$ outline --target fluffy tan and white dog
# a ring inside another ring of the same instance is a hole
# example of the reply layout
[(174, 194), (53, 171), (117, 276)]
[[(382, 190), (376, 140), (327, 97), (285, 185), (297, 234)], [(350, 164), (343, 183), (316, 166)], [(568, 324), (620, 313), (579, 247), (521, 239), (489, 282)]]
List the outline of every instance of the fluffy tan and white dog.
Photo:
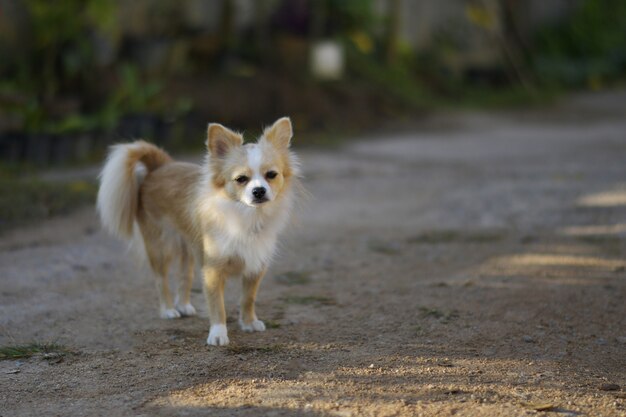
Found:
[[(275, 251), (278, 235), (286, 226), (294, 201), (294, 193), (299, 175), (298, 160), (289, 149), (293, 126), (288, 118), (281, 118), (263, 132), (257, 143), (243, 145), (243, 137), (219, 124), (208, 125), (208, 155), (203, 166), (175, 161), (161, 149), (143, 141), (113, 146), (100, 176), (101, 182), (97, 200), (97, 208), (104, 228), (113, 234), (129, 241), (138, 249), (155, 276), (160, 302), (160, 317), (169, 319), (196, 314), (190, 302), (190, 292), (195, 271), (194, 262), (200, 266), (211, 325), (207, 341), (211, 345), (229, 344), (223, 295), (225, 282), (228, 277), (241, 277), (242, 283), (239, 323), (243, 331), (265, 331), (265, 324), (255, 315), (255, 300), (259, 284)], [(180, 281), (175, 301), (170, 293), (168, 276), (170, 267), (176, 261), (180, 266)]]

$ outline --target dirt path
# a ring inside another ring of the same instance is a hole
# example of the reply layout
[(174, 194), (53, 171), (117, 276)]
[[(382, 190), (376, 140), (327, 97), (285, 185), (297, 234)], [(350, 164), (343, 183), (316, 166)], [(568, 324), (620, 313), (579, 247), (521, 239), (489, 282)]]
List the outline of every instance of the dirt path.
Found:
[(32, 415), (114, 415), (382, 416), (421, 415), (515, 416), (544, 413), (557, 416), (626, 416), (626, 150), (626, 98), (610, 105), (611, 112), (597, 111), (593, 100), (582, 99), (549, 116), (537, 114), (441, 116), (419, 132), (356, 142), (340, 150), (301, 153), (312, 198), (297, 220), (261, 290), (258, 311), (271, 329), (261, 334), (243, 334), (234, 323), (238, 287), (230, 285), (227, 298), (232, 346), (212, 349), (205, 345), (208, 326), (198, 281), (192, 298), (202, 317), (171, 321), (158, 320), (155, 290), (149, 278), (137, 273), (121, 243), (102, 233), (91, 210), (6, 235), (0, 239), (0, 346), (53, 340), (72, 351), (64, 356), (0, 361), (0, 416)]

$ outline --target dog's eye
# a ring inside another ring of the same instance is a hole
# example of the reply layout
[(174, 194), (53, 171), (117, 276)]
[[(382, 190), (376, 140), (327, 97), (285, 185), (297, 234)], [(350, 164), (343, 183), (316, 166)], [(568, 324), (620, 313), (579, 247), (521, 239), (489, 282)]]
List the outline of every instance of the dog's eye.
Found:
[(248, 177), (244, 175), (241, 175), (237, 177), (234, 180), (240, 184), (244, 184), (244, 183), (248, 182), (249, 178)]
[(278, 175), (276, 171), (268, 171), (266, 174), (266, 178), (269, 179), (274, 179)]

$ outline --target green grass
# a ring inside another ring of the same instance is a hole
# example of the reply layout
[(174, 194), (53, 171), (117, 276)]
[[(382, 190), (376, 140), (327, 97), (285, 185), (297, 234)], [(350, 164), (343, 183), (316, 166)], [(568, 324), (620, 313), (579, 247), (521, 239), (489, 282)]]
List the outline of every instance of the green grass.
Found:
[(276, 329), (281, 327), (281, 324), (276, 321), (270, 320), (264, 320), (264, 323), (267, 329)]
[(586, 236), (577, 236), (576, 239), (581, 242), (592, 244), (603, 245), (620, 245), (622, 242), (622, 238), (619, 236), (608, 235), (610, 236), (602, 235), (588, 235)]
[(46, 219), (55, 216), (68, 213), (81, 206), (93, 204), (97, 191), (96, 184), (84, 181), (62, 182), (49, 182), (33, 179), (0, 178), (0, 232), (35, 221)]
[(275, 280), (279, 283), (285, 285), (291, 286), (292, 285), (302, 285), (309, 284), (311, 280), (309, 272), (301, 271), (290, 271), (275, 276)]
[(40, 353), (46, 354), (49, 353), (55, 353), (63, 355), (67, 353), (67, 349), (60, 345), (53, 343), (44, 343), (34, 342), (32, 343), (23, 345), (7, 346), (0, 347), (0, 360), (11, 360), (27, 358)]
[(427, 231), (419, 235), (412, 237), (407, 240), (408, 243), (417, 244), (434, 244), (457, 243), (487, 243), (500, 241), (504, 239), (505, 237), (504, 233), (495, 231), (475, 231), (467, 232), (455, 230), (435, 230), (431, 231)]
[(288, 304), (307, 305), (336, 305), (336, 301), (330, 297), (318, 296), (288, 296), (281, 299)]
[(399, 246), (392, 243), (385, 242), (379, 241), (371, 241), (368, 243), (368, 247), (371, 251), (387, 255), (396, 255), (401, 252)]
[(440, 318), (444, 316), (443, 312), (437, 309), (425, 307), (420, 307), (419, 309), (422, 317), (425, 317)]
[(225, 349), (227, 353), (234, 355), (244, 354), (265, 353), (263, 354), (272, 353), (276, 353), (282, 351), (282, 346), (278, 345), (258, 346), (249, 346), (233, 344), (229, 344)]
[(577, 236), (575, 239), (580, 242), (596, 246), (605, 254), (609, 256), (620, 256), (623, 252), (623, 241), (622, 237), (609, 235), (610, 236), (600, 235), (591, 235), (587, 236)]
[(460, 315), (457, 310), (446, 311), (442, 311), (435, 308), (421, 307), (419, 308), (422, 318), (434, 318), (439, 320), (443, 323), (448, 323), (453, 320), (457, 319)]

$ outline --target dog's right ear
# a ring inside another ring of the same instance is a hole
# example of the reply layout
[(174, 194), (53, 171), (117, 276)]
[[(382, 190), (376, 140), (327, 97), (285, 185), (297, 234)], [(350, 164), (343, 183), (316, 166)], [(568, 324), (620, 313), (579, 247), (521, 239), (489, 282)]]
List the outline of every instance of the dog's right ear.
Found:
[(230, 150), (243, 144), (243, 139), (241, 135), (234, 132), (220, 124), (216, 123), (209, 123), (207, 131), (207, 147), (212, 157), (219, 158), (223, 158)]

